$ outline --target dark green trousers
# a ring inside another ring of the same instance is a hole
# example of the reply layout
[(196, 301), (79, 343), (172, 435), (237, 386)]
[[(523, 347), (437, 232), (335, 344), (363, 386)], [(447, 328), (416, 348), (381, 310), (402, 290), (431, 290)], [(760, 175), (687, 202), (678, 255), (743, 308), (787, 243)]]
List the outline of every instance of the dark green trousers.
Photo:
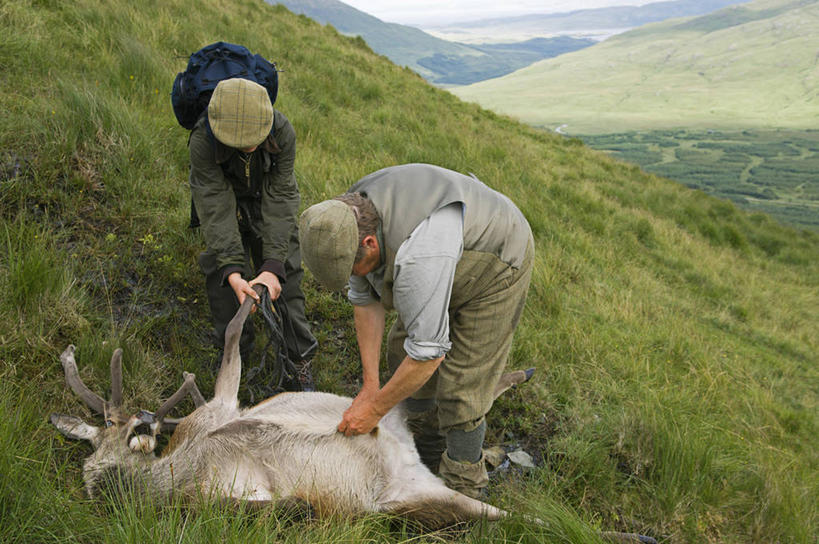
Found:
[[(294, 362), (311, 359), (317, 348), (317, 342), (312, 334), (310, 326), (305, 314), (304, 304), (305, 300), (301, 287), (303, 275), (298, 235), (295, 230), (290, 241), (288, 258), (284, 264), (287, 281), (283, 283), (280, 299), (285, 305), (289, 319), (289, 331), (285, 331), (285, 337), (288, 341), (287, 350), (289, 359)], [(222, 281), (221, 274), (217, 267), (216, 256), (206, 251), (199, 256), (199, 264), (201, 271), (205, 274), (207, 294), (218, 347), (223, 349), (225, 332), (228, 324), (239, 308), (238, 300), (230, 286)], [(262, 263), (262, 240), (249, 231), (241, 233), (246, 257), (245, 270), (242, 276), (249, 281), (256, 276), (250, 271), (257, 270)], [(253, 351), (255, 340), (255, 331), (251, 318), (244, 327), (240, 343), (240, 350), (243, 360), (248, 360)]]

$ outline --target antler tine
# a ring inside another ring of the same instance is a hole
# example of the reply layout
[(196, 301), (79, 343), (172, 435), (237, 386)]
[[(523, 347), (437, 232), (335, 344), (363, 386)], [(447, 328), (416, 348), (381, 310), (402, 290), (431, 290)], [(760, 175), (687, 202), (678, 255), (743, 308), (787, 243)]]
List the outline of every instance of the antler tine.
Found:
[(110, 364), (111, 382), (111, 398), (110, 402), (112, 407), (116, 410), (121, 409), (122, 401), (122, 349), (118, 348), (113, 353)]
[(195, 383), (195, 375), (187, 372), (183, 372), (183, 379), (187, 380), (190, 377), (192, 383), (189, 392), (191, 396), (195, 406), (197, 408), (206, 404), (206, 401), (201, 393)]
[[(155, 417), (156, 421), (161, 421), (168, 412), (185, 397), (186, 394), (190, 393), (192, 394), (195, 404), (197, 400), (196, 394), (197, 392), (200, 399), (203, 396), (199, 393), (194, 381), (195, 375), (186, 372), (184, 376), (184, 381), (182, 385), (172, 396), (167, 399), (155, 413)], [(192, 389), (196, 389), (196, 393), (191, 392)]]
[(161, 431), (163, 432), (170, 431), (174, 431), (178, 425), (184, 418), (164, 418), (161, 423), (161, 428), (157, 432)]
[(66, 383), (92, 410), (100, 414), (105, 414), (106, 403), (103, 398), (93, 392), (84, 384), (79, 375), (74, 355), (76, 349), (74, 345), (69, 345), (61, 355), (60, 360), (64, 369)]

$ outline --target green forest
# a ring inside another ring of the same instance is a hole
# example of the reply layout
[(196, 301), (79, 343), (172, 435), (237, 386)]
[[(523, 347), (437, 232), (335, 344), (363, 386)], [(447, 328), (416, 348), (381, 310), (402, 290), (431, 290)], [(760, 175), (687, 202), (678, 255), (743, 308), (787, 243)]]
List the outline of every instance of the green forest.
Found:
[(593, 148), (610, 152), (614, 156), (639, 165), (645, 170), (680, 182), (690, 187), (732, 201), (744, 209), (766, 213), (785, 223), (804, 228), (819, 230), (819, 130), (799, 131), (794, 130), (725, 132), (721, 131), (701, 131), (681, 129), (582, 136), (583, 141)]

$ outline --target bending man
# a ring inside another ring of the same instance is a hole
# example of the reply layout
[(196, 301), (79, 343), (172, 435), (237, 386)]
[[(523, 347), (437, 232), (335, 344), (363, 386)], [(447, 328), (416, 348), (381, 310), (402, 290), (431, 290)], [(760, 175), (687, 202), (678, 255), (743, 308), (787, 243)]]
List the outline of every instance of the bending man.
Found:
[[(531, 231), (525, 217), (509, 199), (474, 178), (432, 165), (412, 164), (382, 169), (361, 179), (343, 195), (308, 208), (299, 219), (304, 262), (323, 286), (338, 291), (349, 283), (348, 299), (354, 304), (355, 325), (363, 369), (363, 386), (337, 428), (347, 436), (370, 432), (387, 411), (405, 399), (410, 425), (423, 461), (452, 488), (474, 497), (489, 483), (481, 449), (486, 431), (485, 417), (493, 401), (492, 393), (505, 365), (515, 329), (522, 312), (531, 275), (534, 249)], [(387, 356), (392, 376), (381, 388), (378, 369), (386, 312), (394, 308), (398, 315), (388, 337)]]

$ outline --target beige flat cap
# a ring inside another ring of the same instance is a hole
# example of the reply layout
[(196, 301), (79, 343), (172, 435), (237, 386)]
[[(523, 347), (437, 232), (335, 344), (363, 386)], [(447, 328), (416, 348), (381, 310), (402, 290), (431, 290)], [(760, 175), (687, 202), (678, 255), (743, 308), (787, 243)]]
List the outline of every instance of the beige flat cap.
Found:
[(244, 149), (255, 147), (262, 143), (269, 134), (273, 124), (274, 112), (266, 88), (256, 83), (240, 77), (220, 81), (213, 93), (208, 106), (208, 121), (215, 137), (223, 144), (233, 148)]
[(359, 234), (354, 212), (344, 203), (337, 200), (326, 200), (310, 207), (303, 212), (300, 218), (299, 233), (301, 252), (304, 263), (318, 281), (329, 290), (339, 291), (346, 285), (351, 275), (357, 249), (359, 245)]

